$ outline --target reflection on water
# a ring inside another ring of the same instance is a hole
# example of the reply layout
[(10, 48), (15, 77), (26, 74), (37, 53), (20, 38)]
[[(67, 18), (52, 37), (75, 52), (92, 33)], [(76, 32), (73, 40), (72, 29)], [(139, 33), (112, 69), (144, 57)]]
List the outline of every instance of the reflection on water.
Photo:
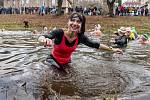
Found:
[[(21, 31), (13, 32), (9, 31), (1, 34), (0, 43), (0, 100), (10, 100), (14, 99), (20, 100), (24, 99), (25, 100), (50, 99), (85, 99), (89, 98), (98, 99), (109, 94), (120, 96), (122, 98), (126, 98), (130, 99), (137, 95), (149, 93), (150, 80), (150, 76), (149, 71), (150, 67), (150, 47), (137, 44), (134, 41), (129, 43), (128, 47), (124, 49), (124, 55), (114, 54), (106, 52), (100, 51), (87, 47), (83, 45), (79, 45), (77, 49), (74, 53), (72, 57), (73, 60), (70, 68), (67, 68), (67, 74), (63, 72), (59, 71), (55, 68), (53, 68), (46, 63), (45, 60), (47, 56), (50, 52), (51, 48), (46, 48), (38, 44), (37, 37), (39, 36), (33, 35), (29, 32)], [(104, 41), (101, 42), (106, 42), (106, 40)]]

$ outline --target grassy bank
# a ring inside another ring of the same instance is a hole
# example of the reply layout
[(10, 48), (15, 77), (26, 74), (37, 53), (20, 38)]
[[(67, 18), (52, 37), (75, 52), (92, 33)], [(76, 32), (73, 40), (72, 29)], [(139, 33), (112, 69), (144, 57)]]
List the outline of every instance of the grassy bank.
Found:
[[(9, 30), (35, 30), (35, 29), (40, 31), (45, 26), (46, 26), (50, 29), (54, 27), (62, 28), (66, 28), (67, 26), (67, 20), (68, 16), (67, 15), (59, 16), (46, 15), (42, 16), (38, 15), (0, 15), (0, 26), (1, 30), (3, 28)], [(113, 32), (117, 30), (119, 27), (124, 26), (132, 26), (136, 27), (137, 31), (140, 33), (149, 33), (150, 35), (150, 17), (140, 16), (119, 16), (112, 18), (101, 16), (86, 16), (87, 19), (86, 24), (86, 30), (88, 30), (93, 29), (95, 24), (101, 24), (102, 28), (102, 31), (105, 33), (109, 32)], [(25, 29), (24, 26), (23, 22), (24, 20), (28, 20), (29, 22), (29, 28)]]

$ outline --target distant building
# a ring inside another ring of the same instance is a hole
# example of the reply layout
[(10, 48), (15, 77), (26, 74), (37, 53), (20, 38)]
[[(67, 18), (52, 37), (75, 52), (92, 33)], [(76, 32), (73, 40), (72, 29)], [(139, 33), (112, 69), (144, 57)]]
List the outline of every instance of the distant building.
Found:
[(142, 4), (145, 4), (146, 2), (150, 2), (150, 0), (140, 0)]
[(52, 0), (4, 0), (4, 7), (11, 7), (9, 6), (17, 8), (24, 6), (29, 7), (39, 7), (43, 5), (48, 6), (50, 6), (52, 2), (50, 1)]
[[(5, 1), (1, 1), (4, 7), (14, 7), (18, 8), (23, 6), (30, 7), (39, 7), (43, 5), (47, 6), (45, 7), (49, 6), (50, 7), (58, 5), (57, 4), (57, 0), (3, 0)], [(63, 6), (66, 5), (66, 0), (64, 0), (63, 5)]]
[(128, 7), (141, 7), (147, 4), (149, 9), (150, 7), (150, 0), (125, 0), (127, 1), (123, 3), (123, 6)]
[(124, 7), (140, 7), (144, 5), (140, 2), (126, 2), (122, 4)]

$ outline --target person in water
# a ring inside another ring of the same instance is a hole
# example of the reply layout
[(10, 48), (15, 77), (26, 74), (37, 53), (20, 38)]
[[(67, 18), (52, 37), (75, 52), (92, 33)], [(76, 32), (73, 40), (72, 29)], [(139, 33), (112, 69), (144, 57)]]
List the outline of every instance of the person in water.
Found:
[(68, 65), (71, 61), (71, 56), (72, 54), (80, 43), (81, 43), (85, 45), (93, 48), (105, 50), (115, 52), (122, 53), (122, 50), (117, 48), (112, 48), (103, 44), (89, 40), (89, 39), (85, 34), (84, 36), (85, 28), (85, 24), (86, 20), (85, 16), (79, 13), (74, 13), (70, 15), (67, 25), (68, 25), (68, 29), (65, 31), (62, 29), (56, 29), (50, 32), (49, 34), (41, 36), (38, 39), (39, 42), (45, 46), (51, 46), (52, 44), (52, 39), (54, 39), (53, 49), (52, 50), (50, 55), (47, 59), (47, 63), (48, 61), (52, 66), (55, 62), (56, 67), (60, 69), (64, 69), (66, 65)]
[(126, 35), (128, 38), (128, 40), (134, 40), (138, 38), (138, 34), (135, 28), (136, 27), (126, 27), (126, 32), (127, 30)]
[(120, 27), (120, 29), (117, 29), (119, 30), (115, 33), (116, 35), (116, 37), (112, 40), (109, 42), (116, 44), (112, 47), (122, 48), (127, 46), (128, 40), (127, 35), (126, 37), (126, 32), (127, 32), (125, 27)]
[(143, 44), (150, 44), (150, 40), (147, 34), (142, 34), (144, 35), (139, 36), (138, 41), (138, 43)]

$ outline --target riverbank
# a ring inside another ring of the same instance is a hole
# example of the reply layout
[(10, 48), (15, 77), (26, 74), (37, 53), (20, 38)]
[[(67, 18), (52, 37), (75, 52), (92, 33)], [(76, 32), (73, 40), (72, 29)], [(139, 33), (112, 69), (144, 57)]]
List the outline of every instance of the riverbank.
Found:
[[(67, 21), (68, 15), (59, 16), (47, 15), (42, 16), (40, 15), (23, 15), (17, 14), (19, 15), (13, 14), (15, 15), (0, 15), (0, 29), (13, 30), (32, 30), (30, 31), (36, 30), (41, 31), (45, 25), (49, 29), (51, 29), (55, 27), (60, 28), (66, 28), (67, 26)], [(111, 33), (117, 30), (119, 27), (124, 26), (132, 26), (136, 27), (137, 31), (140, 33), (149, 33), (150, 35), (150, 17), (140, 16), (118, 16), (113, 18), (101, 16), (86, 16), (87, 20), (86, 25), (86, 31), (93, 29), (95, 24), (101, 24), (103, 33)], [(24, 24), (23, 21), (26, 20), (29, 22), (29, 28), (24, 28)]]

